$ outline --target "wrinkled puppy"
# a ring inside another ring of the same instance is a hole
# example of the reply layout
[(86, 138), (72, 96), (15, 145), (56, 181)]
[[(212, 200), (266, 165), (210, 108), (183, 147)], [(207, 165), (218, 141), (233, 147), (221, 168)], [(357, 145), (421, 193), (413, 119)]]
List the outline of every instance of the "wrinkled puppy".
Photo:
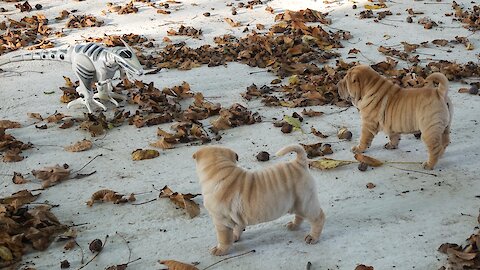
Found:
[[(421, 137), (427, 147), (429, 156), (427, 161), (422, 164), (425, 169), (433, 169), (439, 158), (444, 152), (450, 141), (449, 135), (453, 110), (452, 104), (447, 95), (448, 87), (448, 79), (441, 73), (433, 73), (426, 78), (427, 86), (422, 88), (402, 88), (379, 74), (369, 66), (359, 65), (348, 70), (346, 75), (337, 85), (340, 97), (351, 101), (360, 111), (362, 125), (360, 143), (352, 148), (352, 152), (359, 153), (364, 152), (370, 145), (375, 135), (382, 129), (389, 136), (390, 140), (385, 146), (386, 149), (396, 149), (400, 140), (400, 134), (415, 133), (421, 132)], [(438, 83), (438, 88), (434, 87), (434, 82)]]
[(305, 217), (311, 225), (311, 230), (305, 238), (306, 243), (313, 244), (317, 242), (324, 226), (325, 216), (320, 206), (313, 177), (309, 174), (306, 152), (300, 145), (293, 145), (281, 149), (276, 155), (281, 156), (291, 152), (296, 152), (297, 156), (295, 160), (274, 165), (258, 171), (249, 171), (237, 166), (238, 155), (228, 148), (217, 146), (206, 146), (194, 153), (193, 157), (196, 161), (196, 168), (204, 198), (204, 205), (211, 217), (215, 226), (218, 244), (211, 249), (211, 253), (218, 256), (227, 254), (233, 242), (238, 240), (246, 226), (274, 220), (288, 213), (296, 214), (293, 220), (286, 225), (289, 230), (297, 229)]

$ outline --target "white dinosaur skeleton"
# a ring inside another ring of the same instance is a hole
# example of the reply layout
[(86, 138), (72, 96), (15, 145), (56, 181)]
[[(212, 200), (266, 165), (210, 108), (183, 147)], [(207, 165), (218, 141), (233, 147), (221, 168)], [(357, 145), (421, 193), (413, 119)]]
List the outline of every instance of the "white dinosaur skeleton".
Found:
[[(0, 66), (13, 62), (36, 60), (54, 60), (67, 62), (71, 63), (73, 71), (79, 80), (79, 86), (75, 89), (81, 97), (68, 103), (67, 108), (80, 104), (86, 106), (87, 110), (92, 114), (92, 103), (106, 110), (105, 105), (95, 99), (107, 100), (118, 106), (117, 101), (113, 98), (123, 99), (123, 96), (112, 92), (113, 88), (112, 80), (116, 72), (120, 70), (120, 78), (124, 79), (127, 75), (133, 78), (143, 75), (143, 69), (133, 50), (127, 43), (122, 40), (124, 47), (116, 47), (108, 48), (96, 43), (77, 44), (63, 49), (38, 50), (27, 53), (16, 55), (9, 58), (0, 59)], [(97, 93), (93, 94), (92, 85), (94, 81), (97, 89)]]

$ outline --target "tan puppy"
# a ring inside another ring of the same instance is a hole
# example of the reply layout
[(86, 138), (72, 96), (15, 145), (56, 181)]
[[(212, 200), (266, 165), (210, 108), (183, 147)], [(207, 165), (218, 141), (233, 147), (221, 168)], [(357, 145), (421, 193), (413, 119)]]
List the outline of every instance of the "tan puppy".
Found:
[[(400, 134), (415, 133), (421, 132), (421, 137), (427, 147), (429, 155), (428, 160), (422, 164), (425, 169), (433, 169), (439, 158), (444, 152), (450, 141), (449, 137), (453, 108), (450, 100), (447, 95), (448, 85), (448, 79), (441, 73), (434, 73), (426, 78), (427, 86), (422, 88), (402, 88), (379, 74), (370, 67), (365, 65), (360, 65), (351, 68), (343, 79), (337, 84), (340, 97), (344, 99), (348, 99), (360, 110), (362, 125), (360, 143), (352, 148), (352, 152), (359, 153), (363, 152), (371, 145), (374, 135), (382, 130), (389, 136), (390, 142), (385, 145), (385, 149), (397, 149), (400, 138)], [(434, 82), (438, 82), (438, 88), (434, 88)]]
[(213, 220), (216, 229), (218, 244), (211, 249), (211, 253), (218, 256), (227, 254), (233, 242), (238, 240), (246, 226), (274, 220), (288, 213), (295, 213), (295, 218), (286, 225), (289, 230), (297, 229), (305, 217), (311, 225), (311, 230), (305, 238), (306, 243), (313, 244), (317, 242), (324, 226), (325, 216), (320, 206), (314, 180), (309, 172), (305, 150), (299, 144), (282, 148), (276, 155), (281, 156), (290, 152), (297, 152), (297, 158), (292, 161), (275, 165), (259, 171), (248, 171), (237, 166), (238, 155), (230, 149), (218, 146), (205, 146), (192, 155), (196, 162), (197, 171), (204, 198), (204, 205)]

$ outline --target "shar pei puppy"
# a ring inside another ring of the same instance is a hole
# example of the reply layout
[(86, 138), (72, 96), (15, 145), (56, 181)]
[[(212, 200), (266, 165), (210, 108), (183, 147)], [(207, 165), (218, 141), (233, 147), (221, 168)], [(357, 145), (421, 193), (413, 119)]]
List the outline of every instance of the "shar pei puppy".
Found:
[[(432, 170), (450, 142), (449, 136), (453, 109), (451, 101), (447, 95), (448, 87), (448, 79), (441, 73), (433, 73), (426, 78), (426, 86), (421, 88), (402, 88), (379, 74), (368, 65), (359, 65), (348, 70), (346, 75), (337, 85), (340, 97), (350, 101), (359, 110), (362, 123), (360, 141), (358, 145), (352, 148), (353, 153), (362, 153), (370, 146), (374, 136), (381, 130), (389, 136), (390, 141), (385, 145), (385, 149), (397, 149), (400, 139), (400, 134), (419, 133), (428, 150), (428, 160), (422, 164), (425, 169)], [(439, 84), (436, 88), (435, 83)]]
[(230, 149), (218, 146), (205, 146), (193, 154), (204, 200), (204, 205), (212, 219), (215, 226), (218, 244), (211, 249), (211, 253), (218, 256), (227, 254), (234, 241), (238, 241), (246, 226), (274, 220), (288, 213), (296, 214), (294, 219), (286, 225), (289, 230), (296, 230), (305, 218), (311, 224), (311, 230), (305, 238), (307, 244), (315, 244), (318, 240), (323, 229), (325, 218), (318, 199), (315, 182), (309, 171), (306, 152), (300, 145), (293, 145), (281, 149), (276, 155), (280, 156), (292, 152), (297, 152), (297, 158), (291, 161), (279, 163), (261, 170), (252, 171), (243, 169), (237, 165), (238, 155)]

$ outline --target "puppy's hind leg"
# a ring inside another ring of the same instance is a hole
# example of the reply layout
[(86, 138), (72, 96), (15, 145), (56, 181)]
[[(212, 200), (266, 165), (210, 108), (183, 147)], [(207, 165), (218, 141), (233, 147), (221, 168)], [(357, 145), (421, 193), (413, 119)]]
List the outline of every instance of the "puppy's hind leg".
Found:
[(390, 141), (386, 144), (385, 143), (384, 148), (390, 150), (399, 148), (398, 147), (398, 146), (400, 139), (400, 134), (394, 133), (390, 134), (389, 133), (389, 137)]
[(216, 256), (220, 256), (228, 254), (228, 252), (233, 243), (233, 232), (232, 228), (227, 227), (224, 225), (220, 223), (215, 223), (215, 225), (217, 236), (217, 242), (218, 242), (216, 246), (210, 249), (211, 254)]
[(443, 132), (436, 127), (431, 127), (425, 131), (422, 131), (422, 139), (426, 145), (428, 150), (428, 161), (424, 162), (423, 165), (424, 169), (432, 170), (437, 162), (442, 153), (444, 152), (445, 148), (443, 144)]
[(287, 229), (291, 231), (297, 230), (303, 221), (304, 219), (303, 217), (297, 214), (296, 214), (293, 220), (287, 223)]
[(311, 216), (312, 215), (307, 215), (306, 217), (311, 226), (311, 229), (309, 233), (305, 238), (305, 242), (308, 244), (314, 244), (319, 241), (318, 240), (320, 236), (324, 226), (325, 220), (325, 215), (322, 209), (320, 207), (318, 212), (317, 210), (315, 215)]

